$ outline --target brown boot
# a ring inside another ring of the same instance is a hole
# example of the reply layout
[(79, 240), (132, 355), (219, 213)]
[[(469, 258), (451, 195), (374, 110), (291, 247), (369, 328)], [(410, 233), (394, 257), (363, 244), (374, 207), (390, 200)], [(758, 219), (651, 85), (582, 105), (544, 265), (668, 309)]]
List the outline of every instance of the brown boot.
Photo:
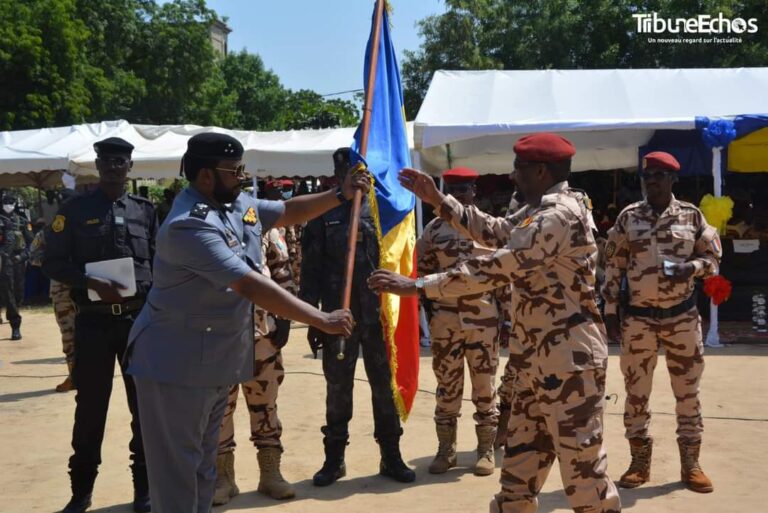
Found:
[(441, 474), (446, 472), (457, 464), (456, 443), (457, 427), (455, 423), (452, 425), (436, 425), (436, 429), (439, 445), (437, 453), (434, 459), (428, 469), (429, 473), (434, 474)]
[(652, 439), (634, 438), (629, 439), (632, 459), (629, 468), (621, 477), (618, 482), (619, 486), (625, 488), (635, 488), (645, 483), (650, 479), (650, 475), (652, 451)]
[(501, 403), (499, 406), (500, 415), (499, 416), (498, 425), (494, 445), (494, 449), (499, 449), (506, 445), (507, 429), (511, 412), (511, 404)]
[(235, 482), (234, 459), (234, 452), (228, 452), (217, 456), (216, 466), (217, 474), (213, 501), (213, 505), (222, 505), (228, 503), (231, 498), (239, 494), (239, 489)]
[(64, 381), (55, 387), (56, 392), (60, 392), (61, 393), (70, 391), (75, 390), (75, 387), (71, 377), (72, 375), (72, 369), (73, 365), (71, 362), (67, 362), (68, 371), (68, 375)]
[(698, 462), (700, 449), (700, 441), (678, 439), (678, 443), (681, 461), (681, 479), (688, 489), (695, 492), (702, 493), (709, 493), (713, 491), (713, 485), (711, 481), (702, 470)]
[(488, 425), (480, 425), (475, 427), (478, 440), (477, 453), (477, 460), (474, 469), (474, 474), (478, 476), (485, 476), (493, 474), (495, 468), (495, 464), (493, 444), (496, 437), (497, 430), (496, 426)]
[(263, 447), (258, 450), (257, 458), (260, 470), (260, 477), (257, 490), (260, 492), (278, 500), (293, 498), (295, 495), (295, 491), (290, 483), (287, 482), (283, 477), (280, 470), (282, 448), (278, 447)]

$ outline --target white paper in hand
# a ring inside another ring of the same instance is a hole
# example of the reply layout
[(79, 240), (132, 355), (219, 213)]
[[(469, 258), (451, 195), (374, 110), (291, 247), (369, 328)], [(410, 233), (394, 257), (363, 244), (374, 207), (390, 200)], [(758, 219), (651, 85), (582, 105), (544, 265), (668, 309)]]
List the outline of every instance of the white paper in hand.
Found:
[[(131, 257), (88, 263), (85, 266), (85, 271), (87, 275), (111, 280), (121, 284), (127, 288), (121, 289), (118, 291), (122, 297), (130, 297), (136, 295), (136, 286), (134, 268), (134, 263)], [(88, 298), (92, 301), (100, 301), (101, 299), (97, 293), (92, 289), (88, 289)]]

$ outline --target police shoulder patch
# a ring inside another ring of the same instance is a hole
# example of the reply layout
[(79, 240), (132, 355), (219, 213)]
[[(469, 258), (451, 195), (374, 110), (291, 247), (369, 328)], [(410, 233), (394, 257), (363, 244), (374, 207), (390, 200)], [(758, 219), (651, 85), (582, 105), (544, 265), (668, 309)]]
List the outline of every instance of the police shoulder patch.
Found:
[(532, 223), (533, 219), (533, 217), (531, 216), (529, 216), (522, 220), (518, 226), (518, 228), (524, 228), (528, 226)]
[(257, 216), (256, 211), (253, 207), (249, 207), (245, 213), (243, 217), (243, 223), (250, 225), (255, 225), (258, 220)]
[(609, 241), (606, 246), (605, 249), (605, 254), (607, 258), (611, 258), (614, 254), (616, 249), (616, 243), (613, 241)]
[(212, 208), (207, 203), (197, 202), (190, 211), (189, 215), (196, 218), (201, 219), (205, 219)]
[(56, 215), (51, 225), (52, 232), (58, 233), (64, 230), (65, 224), (65, 217), (62, 215)]

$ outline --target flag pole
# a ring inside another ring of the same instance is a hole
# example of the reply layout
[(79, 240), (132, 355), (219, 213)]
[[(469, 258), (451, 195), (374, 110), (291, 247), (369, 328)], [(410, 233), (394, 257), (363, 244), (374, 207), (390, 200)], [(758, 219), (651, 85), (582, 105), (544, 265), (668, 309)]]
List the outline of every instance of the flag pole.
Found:
[[(377, 70), (379, 47), (384, 10), (385, 0), (377, 0), (375, 13), (367, 84), (361, 127), (360, 148), (360, 155), (364, 158), (366, 157), (370, 127), (373, 97)], [(362, 191), (355, 190), (352, 206), (348, 236), (348, 243), (346, 255), (345, 278), (342, 299), (342, 309), (350, 309), (353, 274), (362, 197)], [(337, 355), (338, 360), (344, 360), (345, 340), (342, 336), (339, 343), (339, 349)]]

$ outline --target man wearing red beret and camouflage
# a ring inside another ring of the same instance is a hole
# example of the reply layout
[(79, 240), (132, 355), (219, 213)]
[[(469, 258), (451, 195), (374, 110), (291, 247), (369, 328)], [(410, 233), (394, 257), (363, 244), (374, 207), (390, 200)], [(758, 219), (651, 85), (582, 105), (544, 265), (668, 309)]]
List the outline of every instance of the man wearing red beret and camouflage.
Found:
[[(478, 441), (474, 473), (481, 476), (493, 474), (495, 465), (493, 443), (497, 432), (498, 414), (494, 382), (498, 363), (498, 344), (499, 324), (509, 307), (501, 302), (508, 287), (503, 287), (494, 291), (475, 293), (460, 297), (437, 298), (424, 306), (430, 310), (430, 332), (433, 367), (437, 381), (435, 420), (439, 445), (437, 454), (429, 467), (429, 473), (440, 474), (457, 465), (456, 445), (457, 423), (461, 408), (464, 384), (464, 361), (466, 358), (471, 380), (472, 400), (475, 406), (476, 433)], [(472, 257), (491, 253), (493, 250), (475, 242), (468, 236), (458, 231), (438, 216), (426, 226), (416, 245), (418, 260), (418, 274), (423, 275), (446, 271)], [(467, 168), (455, 168), (442, 173), (446, 192), (450, 194), (467, 209), (477, 211), (474, 201), (477, 172)]]
[(524, 137), (516, 143), (515, 179), (527, 203), (520, 216), (510, 219), (496, 218), (468, 208), (438, 191), (430, 177), (419, 171), (405, 168), (400, 175), (401, 183), (425, 202), (433, 206), (440, 217), (484, 246), (500, 248), (489, 254), (468, 259), (449, 271), (412, 279), (379, 269), (368, 280), (373, 290), (403, 295), (422, 294), (429, 298), (453, 297), (491, 290), (513, 283), (511, 353), (517, 367), (501, 482), (502, 487), (489, 506), (492, 512), (513, 513), (534, 513), (538, 506), (537, 494), (557, 457), (567, 498), (574, 511), (613, 513), (621, 510), (617, 489), (606, 474), (607, 458), (602, 443), (607, 346), (605, 333), (595, 298), (595, 265), (597, 250), (591, 227), (588, 201), (578, 201), (567, 184), (574, 148), (570, 142), (555, 134), (542, 133)]
[[(676, 199), (671, 192), (681, 166), (673, 156), (664, 152), (653, 152), (644, 156), (641, 174), (647, 199), (628, 206), (621, 213), (609, 233), (606, 247), (605, 320), (609, 337), (621, 342), (621, 366), (627, 394), (624, 421), (632, 458), (630, 466), (618, 482), (622, 487), (633, 488), (649, 481), (652, 449), (652, 439), (648, 432), (650, 421), (649, 397), (659, 348), (664, 347), (673, 391), (676, 399), (677, 433), (681, 462), (681, 479), (690, 490), (704, 493), (713, 491), (712, 483), (699, 466), (698, 459), (703, 428), (699, 392), (699, 387), (704, 365), (700, 317), (696, 308), (695, 279), (716, 275), (722, 251), (717, 231), (707, 223), (701, 211), (693, 205)], [(621, 303), (623, 320), (616, 314)]]

